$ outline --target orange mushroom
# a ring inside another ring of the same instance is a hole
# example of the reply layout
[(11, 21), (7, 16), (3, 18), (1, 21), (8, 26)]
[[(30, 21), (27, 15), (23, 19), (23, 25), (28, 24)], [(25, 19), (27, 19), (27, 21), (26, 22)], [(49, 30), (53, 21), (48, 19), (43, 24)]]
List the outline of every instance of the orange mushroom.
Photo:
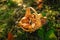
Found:
[(13, 40), (13, 34), (10, 32), (8, 32), (8, 40)]
[(38, 10), (39, 8), (40, 10), (43, 6), (43, 0), (36, 0)]

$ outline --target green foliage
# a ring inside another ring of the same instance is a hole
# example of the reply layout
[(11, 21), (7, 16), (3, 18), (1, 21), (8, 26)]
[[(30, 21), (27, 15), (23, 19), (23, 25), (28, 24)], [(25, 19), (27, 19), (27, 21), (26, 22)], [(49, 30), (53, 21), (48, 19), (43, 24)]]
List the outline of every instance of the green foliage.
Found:
[[(54, 35), (54, 31), (55, 30), (52, 29), (48, 30), (48, 32), (46, 34), (45, 40), (57, 40), (57, 38), (55, 34)], [(47, 37), (48, 37), (48, 38), (47, 39)]]

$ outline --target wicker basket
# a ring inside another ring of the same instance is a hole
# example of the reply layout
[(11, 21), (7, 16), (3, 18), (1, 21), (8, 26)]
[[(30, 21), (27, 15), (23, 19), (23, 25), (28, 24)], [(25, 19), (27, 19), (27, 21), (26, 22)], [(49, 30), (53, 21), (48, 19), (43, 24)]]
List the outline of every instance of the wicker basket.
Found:
[[(18, 26), (23, 29), (23, 30), (27, 32), (30, 32), (30, 33), (35, 31), (41, 27), (42, 27), (41, 19), (43, 17), (42, 14), (38, 14), (34, 8), (31, 7), (29, 7), (26, 9), (26, 13), (25, 16), (19, 21)], [(34, 13), (31, 14), (31, 12), (30, 11), (32, 10)], [(30, 10), (30, 9), (32, 9)]]

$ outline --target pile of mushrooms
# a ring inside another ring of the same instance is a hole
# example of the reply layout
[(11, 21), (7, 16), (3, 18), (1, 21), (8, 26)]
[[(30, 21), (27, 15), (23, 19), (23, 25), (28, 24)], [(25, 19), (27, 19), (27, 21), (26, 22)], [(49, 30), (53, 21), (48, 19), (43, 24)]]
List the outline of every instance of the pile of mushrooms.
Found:
[[(24, 30), (24, 31), (32, 33), (30, 32), (33, 32), (42, 27), (42, 25), (46, 23), (46, 17), (43, 17), (41, 13), (39, 15), (37, 12), (34, 8), (30, 7), (28, 7), (27, 9), (26, 7), (26, 12), (24, 18), (23, 16), (19, 22), (18, 21), (18, 26)], [(34, 13), (31, 13), (31, 9), (30, 11), (31, 8), (33, 12), (34, 10)]]

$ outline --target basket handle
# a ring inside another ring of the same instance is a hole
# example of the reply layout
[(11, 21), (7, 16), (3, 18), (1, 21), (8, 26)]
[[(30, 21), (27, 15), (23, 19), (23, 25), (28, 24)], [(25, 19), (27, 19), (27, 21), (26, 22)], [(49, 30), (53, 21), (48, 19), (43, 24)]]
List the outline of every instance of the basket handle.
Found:
[(38, 14), (36, 10), (32, 7), (28, 7), (37, 14)]

